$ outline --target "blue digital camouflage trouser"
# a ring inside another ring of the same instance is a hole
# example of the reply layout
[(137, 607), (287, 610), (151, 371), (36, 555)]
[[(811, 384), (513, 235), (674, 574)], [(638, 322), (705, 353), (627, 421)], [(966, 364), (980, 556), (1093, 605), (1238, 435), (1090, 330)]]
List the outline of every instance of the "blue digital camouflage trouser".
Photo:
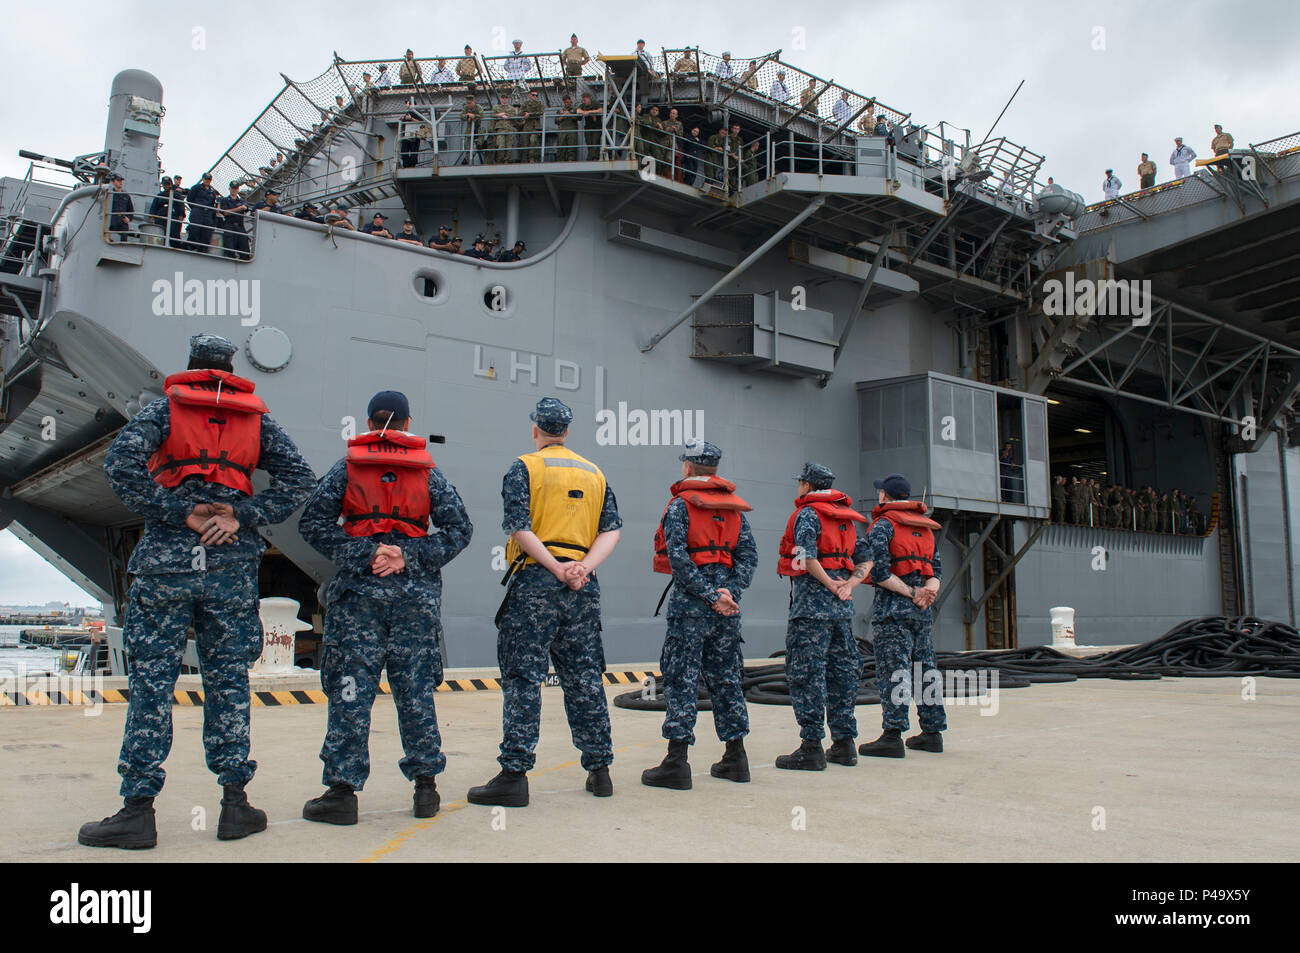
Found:
[(514, 580), (502, 614), (498, 640), (498, 657), (503, 695), (503, 739), (498, 760), (504, 770), (527, 771), (534, 766), (540, 724), (541, 686), (552, 660), (560, 682), (573, 743), (582, 752), (581, 764), (588, 771), (613, 763), (609, 713), (603, 678), (605, 661), (601, 639), (599, 593), (590, 582), (581, 590), (571, 591), (543, 569), (529, 565)]
[(914, 696), (913, 683), (916, 672), (913, 666), (919, 664), (921, 699), (917, 701), (918, 719), (922, 731), (941, 731), (946, 729), (946, 714), (942, 699), (942, 681), (933, 682), (943, 674), (937, 669), (929, 623), (913, 619), (888, 619), (873, 623), (874, 652), (884, 728), (906, 731), (909, 727), (908, 707)]
[(140, 574), (131, 582), (123, 630), (129, 665), (129, 704), (118, 766), (122, 797), (157, 796), (166, 777), (162, 765), (171, 750), (173, 694), (191, 625), (195, 631), (204, 692), (203, 740), (207, 765), (223, 786), (242, 786), (252, 778), (257, 764), (249, 758), (250, 714), (248, 668), (262, 653), (263, 633), (258, 610), (257, 562), (251, 561), (204, 572)]
[(851, 739), (857, 736), (855, 709), (861, 662), (850, 619), (797, 618), (789, 620), (786, 641), (786, 669), (792, 704), (800, 730), (800, 738), (818, 741), (825, 737), (824, 723), (829, 725), (832, 740)]
[(724, 742), (744, 737), (749, 731), (748, 712), (741, 685), (743, 663), (741, 619), (717, 617), (670, 617), (660, 662), (667, 708), (662, 730), (663, 737), (671, 741), (695, 742), (694, 729), (698, 711), (698, 688), (702, 676), (710, 695), (715, 730), (718, 738)]
[(326, 610), (320, 682), (329, 700), (327, 732), (319, 758), (324, 762), (323, 784), (345, 783), (360, 791), (370, 772), (368, 743), (373, 705), (383, 669), (387, 668), (387, 679), (396, 707), (404, 755), (398, 766), (408, 780), (437, 775), (446, 768), (433, 696), (443, 677), (439, 638), (441, 630), (439, 601), (417, 600), (396, 592), (390, 602), (348, 590), (342, 593)]

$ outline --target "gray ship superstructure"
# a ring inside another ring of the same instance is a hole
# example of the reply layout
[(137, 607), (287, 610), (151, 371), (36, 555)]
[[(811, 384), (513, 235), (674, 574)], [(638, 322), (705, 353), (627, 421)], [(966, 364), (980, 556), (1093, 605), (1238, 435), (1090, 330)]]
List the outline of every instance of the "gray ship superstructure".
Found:
[[(343, 205), (354, 226), (383, 211), (394, 231), (409, 217), (426, 238), (444, 223), (469, 243), (476, 234), (529, 244), (522, 262), (486, 262), (264, 211), (250, 223), (251, 258), (229, 259), (219, 247), (173, 248), (147, 212), (158, 191), (162, 84), (137, 70), (116, 77), (104, 150), (66, 163), (80, 185), (53, 191), (35, 174), (3, 185), (9, 227), (0, 291), (3, 319), (0, 520), (120, 613), (127, 555), (142, 526), (110, 493), (101, 468), (111, 437), (182, 365), (191, 333), (216, 330), (242, 346), (236, 362), (320, 475), (338, 458), (371, 393), (395, 386), (410, 396), (416, 430), (443, 438), (433, 456), (463, 496), (477, 529), (470, 547), (443, 571), (449, 665), (493, 665), (504, 556), (499, 481), (514, 456), (529, 450), (527, 413), (541, 395), (559, 396), (576, 412), (568, 445), (604, 468), (625, 520), (621, 545), (601, 569), (606, 654), (611, 663), (657, 658), (664, 624), (651, 615), (664, 580), (651, 572), (651, 542), (684, 437), (702, 436), (724, 447), (723, 473), (744, 493), (764, 563), (744, 601), (747, 654), (764, 655), (783, 645), (789, 584), (776, 576), (777, 547), (804, 460), (826, 463), (867, 510), (873, 477), (902, 470), (944, 526), (945, 593), (935, 632), (939, 649), (997, 647), (1047, 641), (1049, 606), (1076, 607), (1081, 642), (1146, 640), (1189, 616), (1243, 610), (1295, 621), (1289, 477), (1300, 458), (1286, 436), (1297, 385), (1294, 298), (1267, 298), (1243, 321), (1240, 300), (1290, 287), (1279, 270), (1215, 258), (1235, 297), (1187, 298), (1186, 272), (1218, 229), (1246, 229), (1263, 249), (1295, 219), (1298, 172), (1294, 144), (1249, 152), (1256, 179), (1241, 179), (1246, 150), (1178, 187), (1086, 210), (1079, 196), (1037, 181), (1043, 158), (1018, 144), (919, 119), (767, 56), (735, 61), (733, 79), (720, 76), (720, 58), (693, 49), (697, 71), (674, 70), (684, 49), (652, 58), (605, 57), (566, 77), (557, 54), (531, 57), (525, 73), (483, 57), (476, 92), (487, 113), (503, 89), (516, 105), (536, 90), (546, 109), (531, 162), (529, 135), (466, 129), (463, 83), (435, 84), (436, 60), (420, 59), (421, 81), (390, 89), (365, 88), (381, 61), (336, 61), (316, 79), (286, 86), (213, 167), (217, 188), (242, 181), (250, 204), (275, 187), (285, 208)], [(1205, 536), (1050, 525), (1049, 476), (1060, 472), (1185, 488), (1214, 519)], [(1149, 324), (1124, 315), (1044, 313), (1044, 283), (1065, 277), (1138, 279), (1163, 275)], [(300, 539), (294, 519), (268, 529), (262, 593), (297, 597), (309, 616), (331, 567)], [(654, 103), (709, 133), (738, 123), (740, 153), (637, 133), (637, 106)], [(137, 214), (129, 232), (109, 234), (107, 169), (122, 173)], [(587, 91), (603, 113), (570, 139), (555, 123), (564, 97)], [(779, 69), (796, 98), (811, 78), (817, 96), (783, 103), (769, 94)], [(869, 637), (869, 596), (858, 601), (860, 632)], [(999, 466), (998, 447), (1010, 442), (1015, 463)], [(1255, 289), (1251, 274), (1278, 278)]]

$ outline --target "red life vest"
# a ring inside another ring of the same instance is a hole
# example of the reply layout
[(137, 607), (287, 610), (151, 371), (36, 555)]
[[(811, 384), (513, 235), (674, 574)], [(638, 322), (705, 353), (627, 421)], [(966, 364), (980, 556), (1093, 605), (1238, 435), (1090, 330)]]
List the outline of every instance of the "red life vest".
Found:
[(172, 488), (189, 476), (200, 476), (206, 481), (231, 487), (249, 495), (253, 492), (251, 477), (260, 457), (260, 434), (261, 414), (268, 412), (264, 402), (253, 394), (254, 383), (228, 372), (210, 369), (186, 371), (168, 376), (164, 383), (165, 394), (169, 399), (169, 435), (150, 459), (148, 465), (150, 475), (161, 486)]
[(894, 533), (889, 548), (891, 559), (891, 572), (900, 578), (912, 572), (919, 572), (926, 577), (934, 577), (932, 562), (935, 550), (934, 531), (943, 528), (925, 515), (926, 508), (923, 501), (888, 501), (876, 506), (872, 512), (873, 519), (885, 519), (893, 525)]
[(397, 530), (409, 537), (427, 536), (430, 507), (427, 472), (435, 466), (422, 437), (398, 431), (376, 432), (358, 435), (348, 441), (347, 466), (348, 481), (342, 504), (343, 529), (349, 535), (357, 538)]
[(821, 527), (817, 544), (819, 564), (825, 569), (851, 569), (853, 565), (853, 554), (857, 538), (855, 522), (867, 522), (867, 518), (850, 506), (851, 498), (842, 492), (835, 490), (815, 490), (794, 500), (796, 508), (790, 517), (779, 545), (778, 575), (797, 576), (806, 574), (807, 569), (795, 569), (794, 562), (797, 557), (794, 541), (795, 523), (800, 512), (806, 507), (811, 507), (818, 515)]
[[(688, 516), (687, 551), (695, 565), (720, 563), (730, 567), (733, 563), (733, 554), (739, 539), (742, 511), (750, 511), (752, 506), (735, 494), (735, 484), (715, 476), (686, 478), (672, 485), (670, 489), (674, 498), (680, 499), (686, 504)], [(672, 574), (672, 570), (668, 555), (662, 516), (654, 537), (653, 570), (658, 573)]]

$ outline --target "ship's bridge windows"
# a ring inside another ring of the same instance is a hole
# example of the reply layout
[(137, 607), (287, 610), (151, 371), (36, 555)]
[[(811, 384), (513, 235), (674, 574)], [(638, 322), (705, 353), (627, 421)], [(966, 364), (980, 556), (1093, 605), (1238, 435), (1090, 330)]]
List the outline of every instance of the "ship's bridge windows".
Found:
[(436, 304), (442, 304), (447, 300), (446, 283), (442, 274), (434, 269), (423, 267), (417, 269), (412, 276), (412, 286), (416, 296), (427, 303)]

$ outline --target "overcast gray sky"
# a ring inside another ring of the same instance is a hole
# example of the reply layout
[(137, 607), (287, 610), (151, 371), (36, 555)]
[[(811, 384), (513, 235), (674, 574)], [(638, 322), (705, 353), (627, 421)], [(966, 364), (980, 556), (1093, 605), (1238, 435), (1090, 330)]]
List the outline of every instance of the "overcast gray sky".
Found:
[(494, 37), (523, 39), (525, 51), (553, 51), (565, 45), (572, 29), (590, 52), (629, 52), (640, 35), (652, 50), (691, 45), (745, 59), (780, 48), (787, 61), (914, 115), (920, 123), (952, 122), (982, 136), (1020, 80), (1026, 83), (997, 132), (1048, 157), (1044, 173), (1091, 199), (1099, 199), (1103, 169), (1112, 165), (1127, 186), (1135, 186), (1140, 152), (1149, 151), (1167, 180), (1173, 136), (1181, 134), (1199, 154), (1206, 154), (1214, 122), (1221, 122), (1243, 144), (1300, 131), (1300, 3), (1266, 0), (1247, 5), (1224, 2), (923, 2), (789, 2), (529, 3), (334, 2), (290, 3), (62, 0), (7, 10), (0, 47), (10, 80), (5, 122), (0, 125), (0, 173), (24, 175), (19, 147), (67, 158), (101, 148), (109, 87), (116, 71), (130, 67), (154, 72), (164, 86), (163, 164), (195, 181), (282, 87), (280, 71), (297, 80), (314, 77), (329, 67), (332, 50), (349, 59), (397, 56), (409, 45), (421, 56), (456, 53), (466, 42), (490, 54)]
[[(781, 48), (783, 60), (912, 114), (922, 125), (948, 121), (983, 135), (1021, 79), (1026, 83), (996, 132), (1047, 157), (1043, 173), (1092, 200), (1100, 199), (1103, 169), (1113, 166), (1127, 188), (1137, 187), (1135, 167), (1144, 150), (1159, 164), (1158, 182), (1171, 178), (1167, 159), (1178, 134), (1203, 156), (1219, 121), (1244, 145), (1300, 131), (1300, 4), (1285, 0), (1255, 2), (948, 2), (801, 2), (515, 3), (340, 2), (319, 0), (310, 3), (61, 0), (57, 3), (7, 4), (0, 46), (9, 86), (0, 127), (0, 174), (25, 175), (20, 148), (65, 158), (102, 149), (108, 92), (115, 72), (134, 67), (154, 73), (164, 86), (163, 165), (193, 182), (234, 140), (284, 85), (279, 73), (305, 80), (327, 70), (334, 50), (347, 59), (398, 57), (408, 45), (420, 56), (456, 53), (466, 43), (490, 55), (494, 38), (523, 40), (525, 51), (555, 51), (575, 29), (588, 52), (629, 52), (641, 36), (651, 48), (693, 46), (745, 60)], [(20, 589), (37, 602), (81, 593), (6, 532), (0, 544), (0, 603)]]

